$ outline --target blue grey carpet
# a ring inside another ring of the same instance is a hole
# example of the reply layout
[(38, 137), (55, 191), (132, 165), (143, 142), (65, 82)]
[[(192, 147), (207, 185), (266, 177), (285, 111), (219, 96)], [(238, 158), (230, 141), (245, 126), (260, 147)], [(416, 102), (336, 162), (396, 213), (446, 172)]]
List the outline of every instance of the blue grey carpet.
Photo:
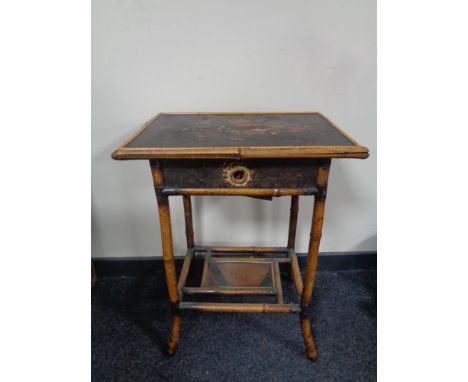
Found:
[[(105, 381), (376, 381), (376, 270), (352, 270), (333, 272), (318, 272), (311, 311), (312, 327), (318, 350), (318, 360), (314, 362), (307, 360), (297, 314), (265, 314), (184, 312), (180, 344), (174, 357), (168, 358), (163, 354), (169, 329), (169, 307), (163, 273), (148, 277), (104, 277), (99, 279), (92, 293), (92, 380), (96, 382)], [(285, 299), (294, 300), (292, 284), (283, 282)]]

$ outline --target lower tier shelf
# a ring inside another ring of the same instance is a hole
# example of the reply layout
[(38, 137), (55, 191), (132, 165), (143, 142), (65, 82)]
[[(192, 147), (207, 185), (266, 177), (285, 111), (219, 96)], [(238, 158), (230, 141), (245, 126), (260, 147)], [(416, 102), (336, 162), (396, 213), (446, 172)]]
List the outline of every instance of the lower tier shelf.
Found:
[[(281, 249), (277, 253), (273, 253), (274, 247), (265, 247), (265, 252), (259, 251), (254, 247), (244, 247), (246, 248), (255, 248), (245, 253), (240, 252), (228, 253), (229, 247), (199, 247), (188, 250), (179, 280), (180, 302), (179, 309), (201, 310), (216, 312), (242, 312), (277, 313), (300, 312), (300, 306), (296, 303), (284, 303), (282, 285), (279, 264), (287, 263), (296, 286), (302, 287), (302, 281), (294, 260), (296, 256), (293, 250)], [(207, 301), (201, 295), (240, 296), (252, 296), (259, 295), (270, 296), (266, 301), (259, 303), (243, 302), (226, 302), (222, 301), (218, 302)], [(198, 269), (195, 274), (198, 281), (186, 283), (190, 267), (194, 258)], [(187, 301), (189, 296), (200, 295), (195, 301)], [(203, 268), (200, 267), (200, 257), (203, 258)], [(201, 299), (206, 301), (196, 301)]]

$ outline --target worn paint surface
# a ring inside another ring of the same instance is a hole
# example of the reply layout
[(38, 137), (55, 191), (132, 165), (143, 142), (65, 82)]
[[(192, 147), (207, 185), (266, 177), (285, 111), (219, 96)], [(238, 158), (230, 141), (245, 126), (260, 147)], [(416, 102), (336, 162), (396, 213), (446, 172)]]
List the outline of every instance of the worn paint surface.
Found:
[[(261, 188), (299, 188), (314, 187), (316, 183), (317, 168), (319, 161), (315, 159), (270, 159), (264, 160), (258, 159), (238, 161), (228, 160), (178, 160), (161, 160), (165, 181), (165, 186), (171, 188), (236, 188), (240, 187)], [(235, 183), (229, 175), (236, 174), (234, 170), (243, 168), (249, 172), (245, 182)]]
[(138, 136), (127, 144), (126, 148), (174, 148), (219, 147), (243, 147), (318, 146), (354, 146), (353, 142), (333, 127), (328, 121), (318, 114), (310, 113), (306, 114), (237, 114), (233, 115), (227, 114), (162, 114), (157, 118)]

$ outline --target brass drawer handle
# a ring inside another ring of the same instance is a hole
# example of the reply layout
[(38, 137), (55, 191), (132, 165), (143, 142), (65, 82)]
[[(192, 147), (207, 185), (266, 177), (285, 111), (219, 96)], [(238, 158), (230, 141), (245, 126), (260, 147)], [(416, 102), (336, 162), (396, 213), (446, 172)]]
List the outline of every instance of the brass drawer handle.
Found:
[(232, 186), (237, 187), (245, 187), (251, 182), (252, 178), (252, 171), (247, 168), (246, 166), (242, 165), (233, 164), (223, 169), (223, 175), (225, 182)]

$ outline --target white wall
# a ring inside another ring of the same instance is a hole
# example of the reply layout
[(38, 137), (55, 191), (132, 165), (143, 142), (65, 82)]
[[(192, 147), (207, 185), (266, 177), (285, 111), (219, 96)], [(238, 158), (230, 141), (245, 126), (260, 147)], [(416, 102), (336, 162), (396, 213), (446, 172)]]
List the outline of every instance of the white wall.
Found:
[[(184, 111), (321, 111), (359, 142), (369, 148), (371, 156), (367, 160), (349, 159), (334, 160), (332, 166), (321, 251), (376, 250), (376, 0), (273, 1), (269, 0), (211, 0), (199, 1), (100, 0), (92, 2), (92, 257), (154, 256), (161, 254), (159, 228), (154, 191), (148, 163), (144, 161), (113, 161), (110, 155), (123, 139), (140, 127), (157, 112)], [(249, 245), (286, 245), (290, 198), (279, 198), (271, 202), (246, 198), (194, 197), (195, 238), (205, 244), (228, 242)], [(310, 226), (313, 197), (301, 197), (297, 245), (298, 252), (306, 252)], [(185, 247), (182, 205), (180, 198), (172, 198), (171, 203), (176, 255), (183, 254)]]

